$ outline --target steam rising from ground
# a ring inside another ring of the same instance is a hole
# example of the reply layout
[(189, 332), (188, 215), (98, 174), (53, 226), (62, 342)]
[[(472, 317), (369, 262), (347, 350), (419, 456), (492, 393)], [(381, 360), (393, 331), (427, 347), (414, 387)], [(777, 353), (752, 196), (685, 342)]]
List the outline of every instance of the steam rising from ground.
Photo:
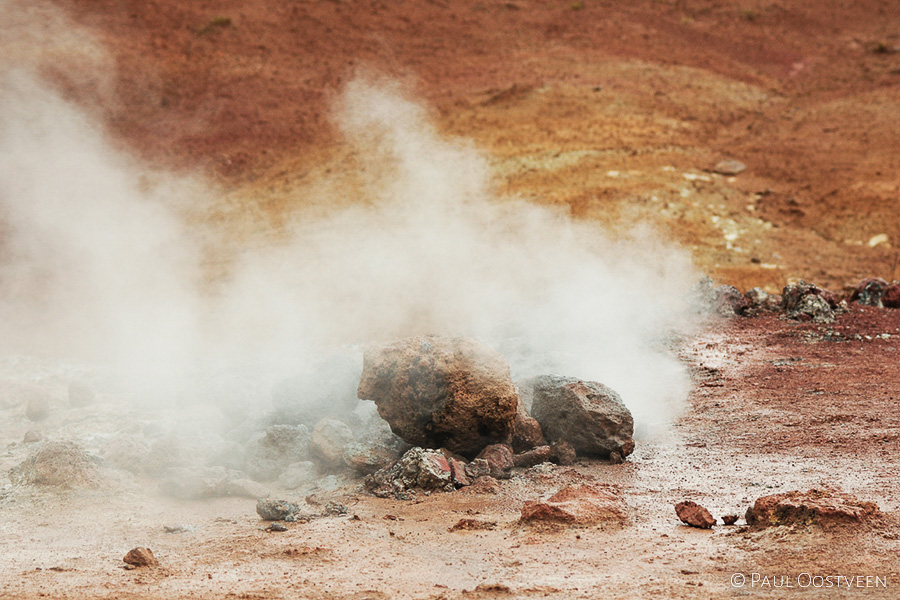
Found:
[[(153, 174), (154, 185), (147, 185), (146, 170), (110, 147), (100, 127), (30, 73), (6, 71), (0, 82), (0, 197), (3, 234), (0, 274), (0, 337), (5, 352), (51, 353), (111, 361), (123, 372), (146, 376), (142, 381), (174, 381), (195, 370), (233, 365), (275, 373), (298, 372), (326, 353), (356, 351), (365, 343), (421, 333), (479, 336), (503, 353), (512, 365), (515, 378), (551, 372), (601, 381), (619, 391), (641, 424), (671, 417), (689, 389), (685, 371), (664, 347), (665, 339), (690, 327), (685, 297), (696, 277), (686, 256), (639, 228), (629, 240), (613, 240), (594, 224), (575, 222), (559, 211), (493, 195), (487, 161), (466, 143), (442, 138), (430, 123), (426, 110), (389, 82), (360, 79), (348, 85), (334, 114), (342, 132), (361, 159), (360, 185), (327, 187), (334, 209), (296, 211), (287, 240), (245, 253), (213, 294), (200, 283), (201, 241), (179, 216), (179, 206), (204, 201), (193, 182)], [(296, 204), (322, 206), (323, 199), (308, 190)]]

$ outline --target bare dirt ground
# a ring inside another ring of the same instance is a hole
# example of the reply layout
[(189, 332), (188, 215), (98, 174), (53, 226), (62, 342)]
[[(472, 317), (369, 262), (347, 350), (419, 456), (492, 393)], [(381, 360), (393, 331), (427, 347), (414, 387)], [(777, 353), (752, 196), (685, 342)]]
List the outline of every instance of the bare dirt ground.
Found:
[[(164, 168), (191, 172), (200, 168), (227, 190), (230, 210), (202, 215), (227, 230), (265, 236), (296, 204), (307, 177), (352, 170), (353, 156), (337, 139), (328, 118), (329, 104), (358, 67), (398, 76), (431, 103), (442, 131), (472, 140), (488, 154), (499, 193), (567, 207), (573, 216), (613, 228), (648, 221), (690, 250), (697, 265), (719, 282), (778, 291), (789, 280), (804, 278), (838, 290), (867, 276), (899, 278), (900, 198), (900, 4), (888, 1), (843, 2), (585, 1), (331, 2), (139, 2), (66, 0), (58, 4), (102, 41), (115, 68), (113, 89), (97, 85), (77, 59), (60, 52), (44, 64), (45, 75), (103, 121), (120, 147)], [(323, 518), (266, 533), (251, 500), (228, 498), (184, 503), (165, 498), (151, 480), (123, 480), (94, 492), (5, 491), (0, 503), (0, 598), (430, 598), (725, 598), (736, 597), (897, 598), (900, 573), (898, 426), (900, 310), (855, 307), (833, 325), (800, 324), (769, 316), (718, 322), (682, 350), (696, 377), (688, 409), (669, 434), (642, 442), (624, 465), (584, 462), (543, 473), (520, 472), (492, 494), (469, 490), (404, 501), (377, 499), (352, 488), (332, 493), (351, 508), (351, 516)], [(718, 515), (739, 514), (762, 494), (831, 486), (877, 503), (889, 518), (877, 527), (754, 531), (722, 526), (705, 532), (678, 524), (673, 503), (692, 498)], [(634, 524), (621, 529), (532, 530), (517, 523), (523, 501), (545, 497), (573, 480), (614, 483), (637, 514)], [(28, 423), (18, 407), (3, 410), (0, 466), (4, 471), (23, 460)], [(800, 574), (886, 577), (886, 589), (798, 588)], [(85, 411), (56, 416), (48, 428), (87, 432), (118, 417), (115, 406), (101, 403), (102, 418)], [(123, 570), (121, 557), (138, 544), (152, 548), (162, 563), (157, 569)], [(795, 590), (750, 586), (750, 574), (790, 578)], [(748, 170), (732, 178), (709, 172), (724, 157), (744, 161)], [(493, 530), (448, 531), (462, 517), (497, 523)], [(191, 530), (167, 534), (164, 527), (185, 523)], [(735, 573), (746, 574), (746, 586), (731, 585)]]

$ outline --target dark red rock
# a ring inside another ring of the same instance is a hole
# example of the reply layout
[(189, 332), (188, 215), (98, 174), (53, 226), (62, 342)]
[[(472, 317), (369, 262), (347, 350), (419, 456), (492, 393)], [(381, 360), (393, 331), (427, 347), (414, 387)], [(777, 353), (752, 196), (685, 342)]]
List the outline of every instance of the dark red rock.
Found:
[(513, 462), (516, 467), (525, 468), (531, 467), (546, 462), (551, 462), (554, 457), (553, 451), (549, 445), (543, 445), (523, 453), (517, 454), (513, 457)]
[(358, 390), (358, 398), (375, 402), (379, 413), (395, 434), (408, 443), (431, 448), (443, 447), (467, 457), (476, 456), (485, 446), (510, 439), (519, 401), (518, 393), (510, 377), (509, 366), (500, 354), (475, 340), (434, 336), (422, 336), (405, 339), (385, 346), (371, 348), (365, 352), (363, 371)]
[(471, 484), (471, 480), (466, 473), (465, 469), (466, 465), (463, 461), (453, 458), (448, 458), (448, 462), (450, 467), (451, 480), (456, 487), (463, 487)]
[(883, 306), (883, 298), (885, 293), (889, 286), (888, 282), (880, 278), (869, 278), (859, 282), (852, 293), (850, 299), (851, 302), (855, 301), (861, 304), (878, 307)]
[(875, 518), (881, 514), (877, 505), (873, 502), (861, 501), (851, 495), (834, 491), (812, 489), (805, 492), (795, 491), (759, 497), (746, 513), (746, 521), (754, 530), (774, 526), (800, 526), (811, 525), (826, 526), (859, 523)]
[(900, 308), (900, 282), (893, 282), (886, 288), (882, 297), (882, 303), (885, 308), (891, 308), (893, 309)]
[(726, 515), (722, 517), (723, 523), (728, 526), (733, 525), (737, 522), (739, 516), (735, 515)]
[(149, 548), (137, 547), (128, 552), (123, 559), (124, 562), (135, 567), (150, 567), (157, 566), (159, 563)]
[(552, 456), (551, 460), (562, 466), (568, 466), (574, 464), (577, 457), (576, 451), (570, 443), (564, 440), (552, 443), (550, 447), (551, 447)]
[(710, 529), (715, 525), (716, 520), (707, 509), (692, 501), (684, 501), (675, 505), (675, 510), (677, 515), (682, 522), (690, 526), (703, 529)]
[(502, 444), (494, 444), (486, 447), (479, 453), (475, 460), (482, 459), (487, 461), (490, 470), (489, 474), (496, 478), (502, 478), (507, 477), (509, 472), (514, 466), (513, 454), (512, 450), (508, 445)]

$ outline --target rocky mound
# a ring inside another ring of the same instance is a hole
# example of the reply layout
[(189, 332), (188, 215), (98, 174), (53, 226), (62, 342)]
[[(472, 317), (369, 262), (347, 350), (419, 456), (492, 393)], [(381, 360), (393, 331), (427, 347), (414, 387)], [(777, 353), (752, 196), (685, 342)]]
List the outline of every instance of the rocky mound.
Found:
[(588, 526), (602, 523), (623, 524), (630, 520), (631, 510), (620, 497), (616, 488), (606, 486), (602, 488), (588, 485), (566, 486), (545, 501), (526, 501), (521, 512), (520, 523), (531, 524)]
[(10, 478), (15, 485), (39, 485), (56, 487), (66, 489), (84, 487), (96, 487), (100, 482), (97, 461), (74, 442), (67, 441), (63, 442), (47, 442), (35, 451), (24, 461), (10, 471)]

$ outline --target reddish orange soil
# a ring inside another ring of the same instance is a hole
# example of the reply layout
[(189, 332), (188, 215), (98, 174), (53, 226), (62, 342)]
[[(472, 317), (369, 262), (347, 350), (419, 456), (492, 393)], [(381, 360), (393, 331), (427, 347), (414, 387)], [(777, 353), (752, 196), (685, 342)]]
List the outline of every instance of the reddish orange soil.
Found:
[[(348, 2), (285, 3), (262, 0), (246, 3), (113, 2), (68, 0), (62, 4), (110, 50), (116, 76), (113, 88), (98, 96), (96, 79), (79, 77), (79, 64), (63, 57), (47, 68), (79, 98), (104, 116), (111, 132), (141, 155), (177, 168), (201, 167), (230, 183), (249, 182), (261, 189), (341, 155), (323, 151), (338, 142), (328, 116), (330, 103), (347, 80), (363, 69), (400, 77), (433, 106), (445, 131), (474, 140), (494, 157), (500, 190), (571, 207), (571, 213), (604, 222), (649, 220), (692, 249), (697, 263), (724, 282), (778, 288), (788, 279), (803, 277), (837, 289), (866, 275), (897, 278), (900, 219), (896, 217), (900, 94), (900, 6), (890, 1), (840, 2), (836, 0), (724, 3), (711, 0), (562, 1)], [(744, 161), (749, 169), (734, 179), (684, 180), (682, 172), (701, 173), (726, 156)], [(266, 210), (287, 211), (286, 199), (266, 198)], [(888, 241), (870, 249), (869, 240), (886, 233)], [(732, 230), (739, 232), (735, 241), (722, 238)]]

